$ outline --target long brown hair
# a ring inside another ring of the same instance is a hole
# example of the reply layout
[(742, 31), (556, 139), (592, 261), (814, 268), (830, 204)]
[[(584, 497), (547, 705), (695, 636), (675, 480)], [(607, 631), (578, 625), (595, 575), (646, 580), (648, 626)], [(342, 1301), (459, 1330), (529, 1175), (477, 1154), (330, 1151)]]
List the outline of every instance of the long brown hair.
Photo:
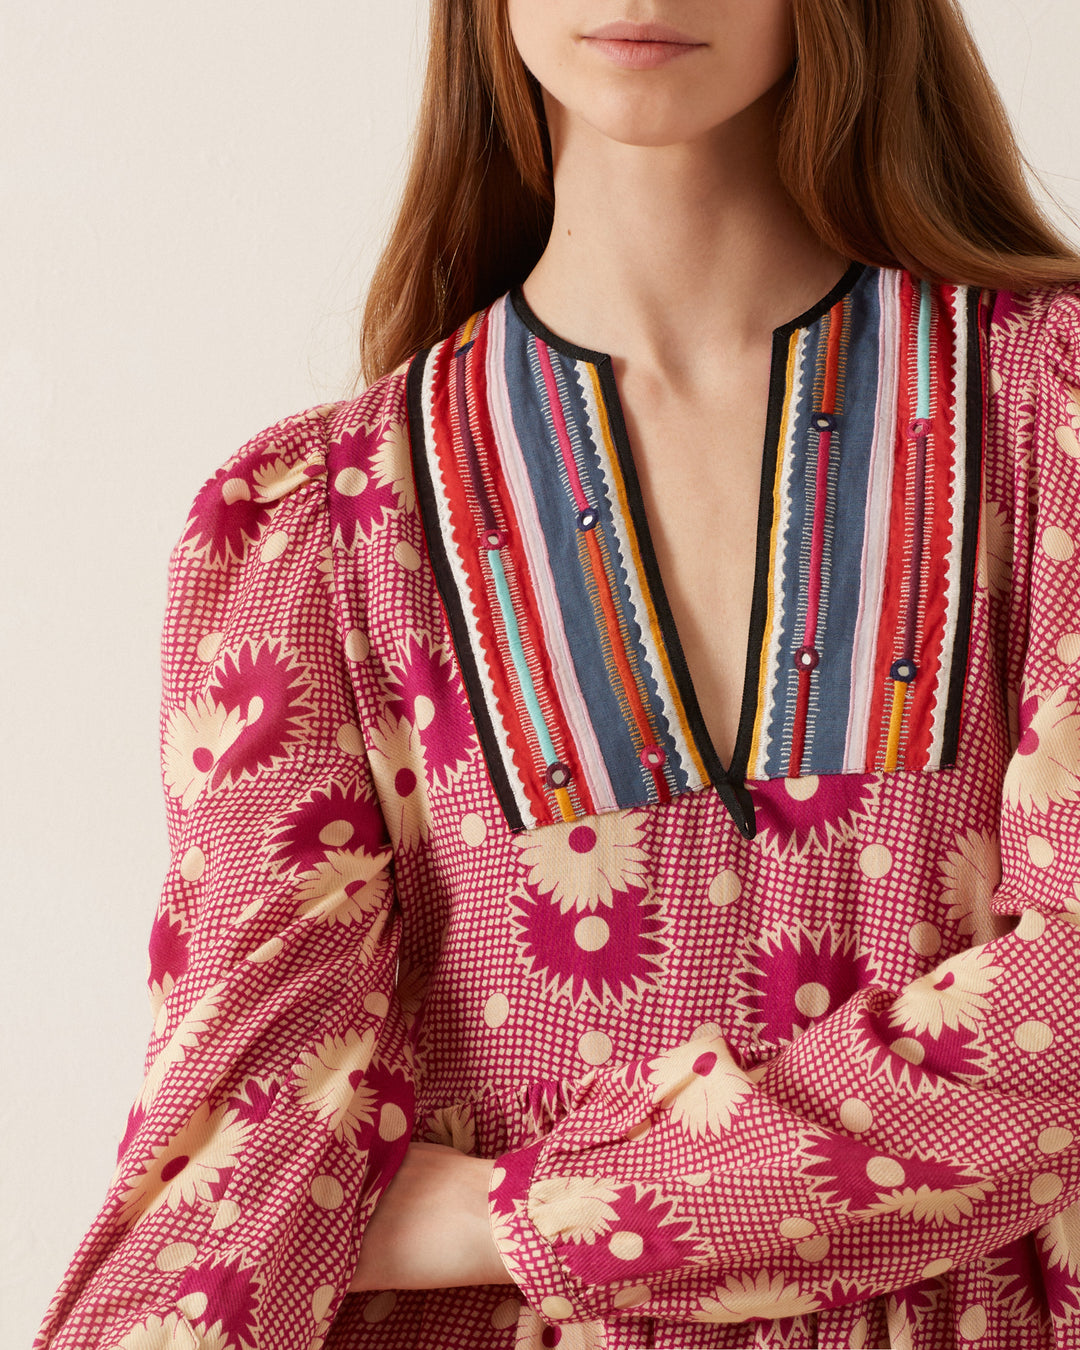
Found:
[[(817, 235), (841, 256), (879, 266), (902, 266), (923, 277), (1016, 291), (1080, 278), (1080, 257), (1049, 223), (1032, 196), (1007, 115), (955, 0), (793, 0), (797, 58), (779, 116), (779, 167), (785, 185)], [(540, 88), (521, 60), (510, 33), (506, 0), (432, 0), (428, 66), (411, 161), (396, 220), (374, 275), (362, 318), (361, 379), (373, 380), (444, 335), (528, 275), (546, 245), (554, 213), (551, 159)]]

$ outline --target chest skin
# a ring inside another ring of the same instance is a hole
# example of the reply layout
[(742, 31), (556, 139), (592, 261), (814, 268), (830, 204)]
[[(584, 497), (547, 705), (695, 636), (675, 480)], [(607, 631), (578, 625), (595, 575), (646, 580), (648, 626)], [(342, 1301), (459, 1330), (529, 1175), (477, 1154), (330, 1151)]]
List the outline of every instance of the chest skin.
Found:
[(727, 365), (707, 389), (686, 393), (647, 373), (634, 373), (612, 363), (660, 572), (707, 730), (723, 764), (731, 763), (742, 701), (753, 593), (761, 468), (769, 389), (770, 349), (766, 346)]

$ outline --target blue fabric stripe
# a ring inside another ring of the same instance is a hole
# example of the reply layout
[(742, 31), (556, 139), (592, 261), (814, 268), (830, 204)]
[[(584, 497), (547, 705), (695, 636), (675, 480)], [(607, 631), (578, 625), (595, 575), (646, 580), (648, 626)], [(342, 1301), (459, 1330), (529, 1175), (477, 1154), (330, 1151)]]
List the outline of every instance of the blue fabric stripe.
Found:
[[(651, 799), (633, 739), (609, 679), (601, 635), (578, 550), (577, 510), (548, 418), (542, 375), (530, 363), (530, 345), (534, 338), (510, 306), (506, 315), (505, 371), (515, 429), (522, 451), (538, 516), (555, 577), (563, 624), (580, 685), (587, 699), (590, 717), (616, 800), (623, 805)], [(553, 365), (563, 360), (559, 353), (551, 351)], [(582, 428), (583, 422), (576, 416), (571, 420)], [(596, 503), (602, 515), (606, 504)]]
[(845, 396), (838, 432), (832, 441), (831, 504), (831, 563), (827, 601), (819, 613), (817, 645), (822, 659), (814, 675), (817, 716), (803, 772), (838, 773), (843, 771), (850, 695), (852, 653), (862, 585), (862, 557), (871, 451), (875, 432), (879, 373), (879, 334), (881, 315), (876, 273), (862, 278), (851, 294), (851, 341), (846, 352)]
[[(640, 674), (639, 690), (653, 726), (655, 743), (666, 753), (664, 772), (673, 791), (682, 792), (690, 786), (689, 765), (684, 764), (669, 729), (659, 686), (643, 646), (640, 626), (635, 618), (628, 582), (626, 559), (622, 556), (613, 518), (618, 507), (613, 485), (605, 470), (605, 461), (589, 432), (588, 418), (582, 388), (589, 377), (586, 369), (572, 371), (575, 364), (553, 351), (552, 361), (563, 397), (563, 404), (580, 477), (587, 496), (599, 511), (600, 520), (596, 528), (603, 536), (613, 575), (609, 575), (615, 605), (623, 621), (622, 628), (631, 664)], [(648, 583), (641, 577), (638, 588), (643, 590)]]

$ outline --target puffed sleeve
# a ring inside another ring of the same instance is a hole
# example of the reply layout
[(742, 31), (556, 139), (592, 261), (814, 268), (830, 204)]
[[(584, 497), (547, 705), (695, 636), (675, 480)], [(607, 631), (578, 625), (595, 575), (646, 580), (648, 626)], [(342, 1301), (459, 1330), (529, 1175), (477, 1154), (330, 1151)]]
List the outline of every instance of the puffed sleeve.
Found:
[[(1080, 302), (1068, 289), (1043, 301), (1036, 371), (1020, 393), (1014, 434), (1018, 533), (1014, 625), (1017, 637), (1018, 743), (1004, 779), (1000, 824), (1003, 873), (991, 909), (1019, 921), (995, 939), (961, 952), (902, 989), (863, 988), (766, 1063), (744, 1072), (722, 1038), (706, 1035), (633, 1063), (595, 1071), (577, 1083), (569, 1111), (544, 1137), (498, 1159), (489, 1199), (495, 1242), (531, 1305), (552, 1323), (632, 1316), (687, 1323), (790, 1317), (881, 1295), (942, 1274), (1052, 1222), (1080, 1197), (1080, 511)], [(926, 1053), (915, 1075), (903, 1026), (951, 1018), (963, 1006), (979, 1008), (981, 1067)]]
[[(353, 403), (320, 407), (283, 422), (254, 439), (204, 486), (172, 559), (163, 646), (162, 760), (172, 860), (149, 939), (149, 987), (156, 1018), (146, 1057), (146, 1078), (131, 1111), (104, 1205), (78, 1248), (34, 1344), (40, 1350), (244, 1346), (283, 1350), (322, 1343), (355, 1269), (363, 1226), (405, 1153), (413, 1119), (412, 1025), (394, 994), (400, 920), (390, 879), (391, 849), (371, 778), (350, 673), (350, 630), (333, 579), (327, 458), (379, 426), (389, 388), (383, 382)], [(364, 488), (354, 470), (353, 500)]]

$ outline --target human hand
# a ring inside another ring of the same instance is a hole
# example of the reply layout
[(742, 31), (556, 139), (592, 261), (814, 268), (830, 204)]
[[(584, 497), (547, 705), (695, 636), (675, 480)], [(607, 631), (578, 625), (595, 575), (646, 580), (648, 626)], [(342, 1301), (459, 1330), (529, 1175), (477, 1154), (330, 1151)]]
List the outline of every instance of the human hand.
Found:
[(348, 1288), (352, 1292), (388, 1289), (429, 1289), (512, 1282), (492, 1237), (488, 1213), (488, 1193), (493, 1161), (471, 1157), (443, 1144), (412, 1142), (402, 1164), (376, 1206), (364, 1230), (359, 1262)]

